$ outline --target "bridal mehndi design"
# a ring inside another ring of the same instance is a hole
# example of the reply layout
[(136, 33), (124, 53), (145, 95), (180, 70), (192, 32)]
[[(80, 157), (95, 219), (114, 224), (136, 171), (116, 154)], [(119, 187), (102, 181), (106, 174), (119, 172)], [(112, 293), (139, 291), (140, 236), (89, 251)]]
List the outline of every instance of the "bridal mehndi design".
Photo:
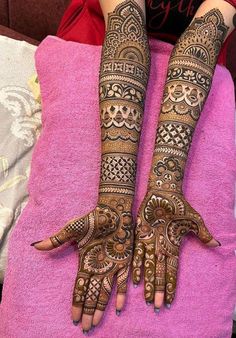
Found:
[(178, 41), (170, 57), (159, 122), (158, 126), (154, 152), (147, 193), (138, 214), (133, 265), (133, 280), (136, 285), (140, 282), (142, 265), (144, 268), (144, 280), (145, 298), (148, 303), (153, 302), (155, 297), (155, 292), (164, 292), (164, 300), (168, 308), (175, 297), (179, 251), (182, 238), (191, 231), (204, 243), (208, 243), (213, 238), (205, 226), (202, 218), (190, 205), (185, 199), (182, 192), (182, 184), (185, 166), (195, 127), (210, 89), (214, 70), (221, 47), (228, 30), (221, 13), (218, 9), (213, 9), (201, 17), (196, 17)]
[[(133, 222), (131, 211), (134, 193), (137, 154), (147, 82), (149, 76), (150, 56), (143, 12), (134, 0), (121, 2), (109, 16), (102, 55), (99, 78), (100, 88), (99, 92), (100, 104), (102, 147), (102, 158), (98, 205), (93, 211), (83, 217), (74, 219), (67, 223), (63, 229), (49, 239), (55, 248), (70, 240), (77, 240), (80, 254), (80, 262), (73, 295), (73, 306), (83, 307), (83, 313), (93, 315), (95, 308), (104, 311), (109, 299), (115, 276), (117, 280), (117, 293), (125, 293), (133, 246)], [(141, 270), (144, 265), (145, 298), (147, 302), (153, 302), (156, 291), (165, 295), (165, 303), (169, 306), (174, 299), (176, 286), (179, 250), (182, 239), (187, 233), (192, 232), (204, 243), (210, 243), (212, 236), (207, 229), (202, 218), (185, 199), (182, 192), (182, 184), (185, 166), (195, 127), (209, 92), (218, 55), (228, 30), (221, 13), (218, 9), (213, 9), (201, 17), (195, 18), (177, 43), (170, 58), (155, 146), (147, 193), (138, 213), (133, 264), (133, 282), (139, 284), (141, 277)]]
[(102, 52), (99, 81), (100, 87), (100, 103), (102, 146), (102, 154), (101, 171), (98, 206), (86, 216), (71, 221), (58, 233), (50, 238), (55, 248), (67, 241), (74, 239), (78, 241), (80, 257), (79, 268), (75, 284), (73, 296), (73, 306), (83, 306), (83, 313), (92, 315), (96, 309), (104, 310), (109, 299), (115, 275), (117, 279), (117, 293), (125, 293), (129, 267), (131, 262), (133, 247), (133, 223), (131, 211), (135, 183), (137, 150), (144, 106), (144, 101), (150, 66), (150, 57), (148, 41), (146, 34), (144, 14), (135, 1), (123, 1), (108, 17), (108, 25)]

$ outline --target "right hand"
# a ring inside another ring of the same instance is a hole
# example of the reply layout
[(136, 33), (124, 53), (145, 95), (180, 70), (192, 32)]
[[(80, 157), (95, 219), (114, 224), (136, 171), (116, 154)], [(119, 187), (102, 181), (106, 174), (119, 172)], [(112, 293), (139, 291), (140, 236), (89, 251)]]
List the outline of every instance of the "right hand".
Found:
[(86, 333), (92, 326), (96, 326), (100, 321), (109, 299), (114, 281), (115, 275), (117, 278), (117, 292), (116, 309), (118, 316), (124, 305), (129, 268), (132, 256), (133, 240), (133, 225), (131, 213), (124, 210), (123, 203), (122, 198), (116, 202), (115, 208), (106, 205), (100, 204), (92, 211), (84, 217), (74, 219), (68, 222), (60, 231), (49, 238), (33, 245), (37, 250), (51, 250), (71, 240), (77, 240), (80, 257), (78, 270), (73, 295), (72, 318), (75, 325), (82, 319), (82, 328)]

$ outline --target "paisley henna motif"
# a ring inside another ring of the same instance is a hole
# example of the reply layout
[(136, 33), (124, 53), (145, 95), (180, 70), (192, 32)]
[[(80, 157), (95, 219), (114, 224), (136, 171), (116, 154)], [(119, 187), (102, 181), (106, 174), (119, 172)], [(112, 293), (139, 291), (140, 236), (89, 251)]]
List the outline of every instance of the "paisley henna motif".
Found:
[(157, 131), (153, 159), (146, 196), (139, 210), (136, 232), (135, 247), (133, 263), (133, 280), (135, 284), (139, 283), (141, 276), (141, 269), (144, 265), (145, 299), (149, 302), (153, 301), (155, 291), (163, 291), (165, 295), (165, 304), (171, 304), (175, 295), (179, 250), (183, 237), (190, 232), (194, 233), (203, 243), (207, 243), (213, 238), (205, 226), (201, 217), (189, 204), (185, 199), (182, 192), (182, 184), (185, 166), (195, 127), (209, 92), (215, 67), (220, 50), (228, 30), (221, 13), (218, 9), (213, 9), (201, 17), (195, 18), (176, 44), (169, 61), (167, 76), (161, 108), (161, 112)]

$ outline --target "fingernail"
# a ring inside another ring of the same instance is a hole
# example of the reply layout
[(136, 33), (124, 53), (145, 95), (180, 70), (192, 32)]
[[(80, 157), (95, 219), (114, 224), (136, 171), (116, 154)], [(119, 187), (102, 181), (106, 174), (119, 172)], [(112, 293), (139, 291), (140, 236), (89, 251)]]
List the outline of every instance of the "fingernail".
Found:
[(154, 312), (158, 314), (160, 312), (160, 308), (155, 307), (154, 310)]
[(136, 288), (138, 287), (138, 284), (133, 284), (133, 287)]
[(120, 316), (121, 312), (121, 310), (116, 310), (116, 315), (119, 316)]
[(166, 306), (169, 310), (171, 308), (171, 304), (166, 304)]
[(222, 246), (220, 242), (217, 240), (216, 240), (219, 244), (219, 246)]
[(149, 306), (153, 303), (149, 301), (146, 301), (146, 304)]
[(42, 240), (38, 241), (37, 241), (30, 244), (30, 246), (33, 246), (38, 243), (42, 242)]
[(86, 337), (88, 334), (89, 330), (83, 330), (83, 333)]
[(75, 321), (77, 320), (73, 320), (73, 324), (76, 326), (79, 324), (80, 320)]

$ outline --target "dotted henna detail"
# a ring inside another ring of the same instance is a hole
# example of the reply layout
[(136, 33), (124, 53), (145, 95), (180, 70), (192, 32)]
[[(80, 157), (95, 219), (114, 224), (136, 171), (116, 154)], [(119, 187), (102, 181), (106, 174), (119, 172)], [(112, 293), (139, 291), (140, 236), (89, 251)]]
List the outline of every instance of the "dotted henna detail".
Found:
[(79, 244), (80, 258), (79, 271), (75, 287), (73, 303), (77, 306), (82, 304), (84, 312), (92, 316), (96, 308), (104, 312), (110, 296), (114, 279), (117, 275), (117, 290), (120, 294), (126, 292), (128, 273), (132, 257), (133, 243), (133, 221), (131, 212), (136, 173), (136, 160), (147, 84), (150, 66), (150, 54), (145, 25), (145, 20), (143, 11), (134, 0), (121, 2), (108, 17), (107, 29), (103, 46), (99, 76), (99, 102), (101, 123), (102, 155), (99, 190), (99, 202), (97, 207), (85, 218), (70, 226), (69, 231), (75, 231), (74, 227), (83, 229), (86, 224), (90, 225)]

